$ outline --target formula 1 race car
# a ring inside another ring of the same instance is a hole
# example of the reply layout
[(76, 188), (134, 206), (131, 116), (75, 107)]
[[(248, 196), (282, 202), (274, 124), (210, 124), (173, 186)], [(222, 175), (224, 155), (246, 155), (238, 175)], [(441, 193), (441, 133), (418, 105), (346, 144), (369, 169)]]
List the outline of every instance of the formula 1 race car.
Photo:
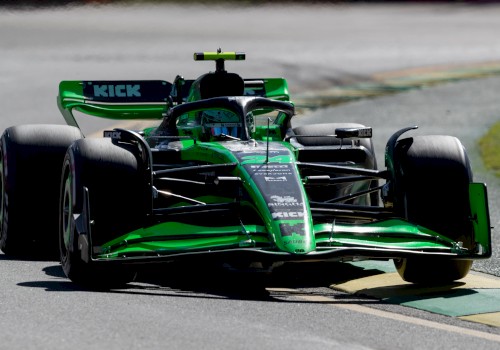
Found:
[[(7, 254), (15, 255), (58, 248), (64, 273), (74, 282), (90, 285), (111, 286), (130, 282), (139, 268), (157, 267), (173, 261), (214, 262), (240, 269), (260, 269), (266, 271), (286, 262), (329, 261), (348, 261), (368, 259), (393, 259), (398, 271), (404, 280), (416, 283), (446, 283), (466, 277), (473, 259), (487, 259), (492, 254), (486, 185), (472, 182), (472, 172), (466, 152), (459, 140), (451, 136), (422, 136), (399, 138), (415, 126), (397, 132), (386, 142), (385, 169), (378, 170), (371, 138), (373, 129), (356, 123), (331, 123), (293, 127), (294, 104), (290, 102), (286, 80), (279, 78), (242, 79), (239, 75), (225, 71), (225, 60), (244, 60), (245, 53), (219, 52), (195, 53), (194, 60), (214, 60), (217, 69), (191, 81), (178, 76), (172, 83), (164, 81), (64, 81), (60, 83), (58, 105), (68, 125), (24, 125), (7, 128), (1, 139), (1, 249)], [(158, 119), (156, 126), (137, 131), (120, 128), (104, 131), (104, 138), (85, 138), (79, 128), (74, 111), (94, 116), (120, 120), (139, 119)]]

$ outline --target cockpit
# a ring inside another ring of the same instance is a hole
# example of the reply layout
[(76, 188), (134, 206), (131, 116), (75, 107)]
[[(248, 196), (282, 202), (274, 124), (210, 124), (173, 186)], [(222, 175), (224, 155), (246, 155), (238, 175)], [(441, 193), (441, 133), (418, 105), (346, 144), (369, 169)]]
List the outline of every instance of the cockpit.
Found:
[(239, 116), (232, 112), (227, 110), (207, 110), (200, 112), (201, 115), (201, 121), (202, 131), (205, 136), (210, 139), (226, 135), (237, 138), (241, 138), (242, 132), (243, 124)]
[(171, 108), (157, 131), (170, 135), (187, 136), (202, 142), (239, 140), (244, 141), (252, 139), (275, 135), (278, 129), (282, 139), (285, 130), (290, 127), (290, 120), (294, 113), (294, 108), (290, 103), (258, 97), (219, 97), (187, 103)]

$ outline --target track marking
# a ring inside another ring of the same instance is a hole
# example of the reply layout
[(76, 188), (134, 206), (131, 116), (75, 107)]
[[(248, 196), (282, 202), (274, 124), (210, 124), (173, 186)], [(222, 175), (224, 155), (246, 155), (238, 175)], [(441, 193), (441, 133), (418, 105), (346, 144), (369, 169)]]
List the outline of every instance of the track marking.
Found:
[(477, 274), (471, 273), (463, 279), (449, 285), (433, 287), (423, 287), (403, 281), (397, 273), (385, 273), (361, 278), (341, 283), (331, 285), (330, 288), (350, 294), (363, 295), (374, 297), (378, 299), (383, 299), (395, 296), (415, 295), (437, 293), (442, 293), (453, 290), (460, 289), (500, 289), (500, 279)]
[(375, 309), (359, 305), (349, 304), (337, 304), (333, 299), (321, 296), (316, 296), (300, 294), (297, 297), (308, 301), (326, 303), (324, 302), (329, 302), (331, 306), (347, 310), (379, 317), (415, 325), (422, 326), (434, 329), (441, 330), (462, 335), (467, 335), (486, 340), (500, 343), (500, 335), (460, 327), (451, 325), (443, 324), (436, 322), (393, 313), (377, 309)]
[(448, 285), (432, 287), (416, 285), (403, 281), (396, 272), (390, 272), (370, 276), (331, 285), (330, 288), (346, 293), (361, 296), (365, 296), (382, 300), (387, 303), (409, 307), (447, 316), (460, 318), (467, 321), (485, 324), (491, 326), (500, 327), (500, 307), (498, 303), (500, 299), (500, 279), (490, 275), (473, 272), (463, 279)]
[(458, 317), (459, 318), (467, 321), (486, 324), (492, 326), (496, 327), (500, 327), (500, 312), (495, 312), (491, 313), (486, 313), (482, 314), (470, 315)]

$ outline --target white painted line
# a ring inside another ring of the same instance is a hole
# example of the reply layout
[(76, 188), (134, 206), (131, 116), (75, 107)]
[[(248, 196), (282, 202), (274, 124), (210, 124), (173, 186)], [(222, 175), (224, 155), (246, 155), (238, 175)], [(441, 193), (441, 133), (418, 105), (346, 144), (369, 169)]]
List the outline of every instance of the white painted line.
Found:
[(464, 328), (451, 325), (442, 324), (437, 322), (406, 316), (364, 306), (353, 304), (344, 304), (336, 303), (333, 299), (321, 296), (306, 295), (300, 294), (298, 297), (305, 300), (315, 302), (329, 302), (331, 306), (374, 316), (426, 327), (458, 334), (471, 336), (500, 343), (500, 335)]

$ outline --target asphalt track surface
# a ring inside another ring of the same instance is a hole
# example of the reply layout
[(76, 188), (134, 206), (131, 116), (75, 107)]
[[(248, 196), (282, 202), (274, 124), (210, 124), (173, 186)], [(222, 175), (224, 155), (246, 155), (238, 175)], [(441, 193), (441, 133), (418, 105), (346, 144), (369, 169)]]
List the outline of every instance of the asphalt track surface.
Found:
[[(178, 267), (162, 273), (144, 276), (128, 288), (105, 293), (80, 289), (65, 279), (57, 262), (13, 260), (0, 254), (0, 297), (2, 338), (0, 348), (16, 349), (103, 348), (139, 348), (287, 349), (310, 348), (391, 349), (410, 348), (497, 349), (500, 343), (500, 328), (490, 320), (468, 319), (463, 313), (465, 303), (485, 305), (472, 297), (486, 297), (487, 310), (479, 310), (483, 316), (496, 311), (498, 292), (499, 258), (495, 249), (494, 258), (475, 264), (475, 269), (489, 275), (473, 274), (465, 281), (438, 291), (417, 290), (393, 279), (392, 271), (386, 266), (331, 264), (289, 268), (278, 271), (272, 280), (260, 280), (208, 269)], [(55, 101), (58, 81), (66, 79), (172, 79), (179, 73), (190, 79), (213, 68), (210, 63), (192, 62), (192, 52), (222, 49), (248, 52), (248, 61), (231, 63), (228, 68), (247, 77), (282, 76), (288, 78), (292, 92), (300, 96), (313, 90), (323, 91), (336, 84), (351, 85), (374, 80), (376, 73), (434, 66), (445, 72), (450, 65), (481, 63), (500, 60), (499, 23), (500, 8), (496, 6), (388, 6), (281, 7), (216, 9), (208, 7), (188, 7), (76, 8), (29, 12), (0, 8), (0, 81), (1, 127), (27, 123), (62, 123)], [(297, 117), (296, 123), (331, 120), (361, 122), (373, 127), (380, 162), (387, 137), (400, 127), (416, 124), (420, 126), (418, 133), (444, 133), (458, 136), (465, 144), (473, 161), (476, 180), (488, 182), (493, 226), (499, 227), (498, 180), (491, 177), (481, 164), (476, 145), (477, 140), (500, 116), (500, 79), (492, 77), (427, 87), (398, 94), (351, 102), (329, 109), (310, 112)], [(83, 124), (90, 134), (109, 124), (93, 120)], [(439, 304), (438, 298), (453, 299), (462, 305)], [(493, 230), (494, 249), (499, 245), (497, 232)]]

